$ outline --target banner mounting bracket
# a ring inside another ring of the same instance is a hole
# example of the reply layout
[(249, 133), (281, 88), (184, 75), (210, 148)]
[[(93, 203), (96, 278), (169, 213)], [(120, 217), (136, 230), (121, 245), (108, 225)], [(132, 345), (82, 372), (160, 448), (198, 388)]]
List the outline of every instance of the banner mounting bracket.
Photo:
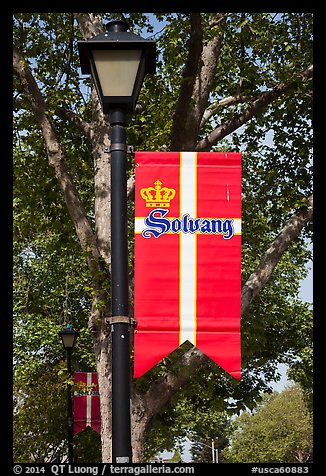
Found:
[(114, 143), (109, 146), (105, 146), (104, 148), (104, 152), (106, 153), (110, 153), (117, 150), (126, 152), (127, 154), (134, 153), (135, 151), (134, 146), (121, 143)]

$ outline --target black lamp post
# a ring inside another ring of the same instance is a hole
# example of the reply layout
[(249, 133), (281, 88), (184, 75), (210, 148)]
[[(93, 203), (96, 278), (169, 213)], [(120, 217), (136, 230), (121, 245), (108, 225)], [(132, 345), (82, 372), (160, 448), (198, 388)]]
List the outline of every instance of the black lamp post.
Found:
[(111, 274), (112, 283), (111, 288), (112, 312), (111, 324), (112, 346), (112, 451), (113, 463), (132, 463), (130, 408), (130, 356), (129, 335), (131, 327), (129, 312), (127, 223), (126, 136), (125, 131), (126, 113), (133, 113), (145, 74), (153, 74), (155, 70), (156, 43), (129, 32), (127, 23), (120, 21), (112, 21), (107, 26), (107, 31), (85, 41), (78, 41), (81, 68), (82, 74), (91, 74), (103, 108), (103, 113), (108, 113), (111, 127)]
[[(68, 425), (67, 430), (68, 452), (68, 463), (74, 463), (73, 444), (73, 405), (72, 398), (71, 385), (69, 382), (67, 385), (67, 417)], [(64, 348), (66, 349), (67, 357), (67, 367), (70, 378), (72, 373), (71, 358), (72, 350), (74, 347), (78, 333), (68, 323), (67, 327), (60, 331), (59, 334), (61, 336)]]

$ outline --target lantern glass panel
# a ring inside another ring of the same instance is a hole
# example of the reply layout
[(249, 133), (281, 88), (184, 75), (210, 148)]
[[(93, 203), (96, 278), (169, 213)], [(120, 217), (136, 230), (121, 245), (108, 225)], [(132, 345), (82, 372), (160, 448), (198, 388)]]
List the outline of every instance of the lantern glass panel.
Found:
[(60, 336), (62, 337), (63, 344), (65, 348), (73, 348), (74, 346), (75, 337), (76, 337), (75, 333), (64, 333)]
[(103, 96), (110, 96), (125, 97), (132, 96), (133, 90), (136, 80), (139, 64), (141, 60), (142, 50), (118, 50), (93, 50), (92, 54), (95, 63), (97, 74), (101, 87)]

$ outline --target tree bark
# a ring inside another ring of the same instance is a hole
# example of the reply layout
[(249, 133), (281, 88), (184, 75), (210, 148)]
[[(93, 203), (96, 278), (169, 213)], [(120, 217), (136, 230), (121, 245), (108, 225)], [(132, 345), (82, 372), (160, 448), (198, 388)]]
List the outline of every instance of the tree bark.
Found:
[[(200, 13), (190, 13), (190, 34), (188, 55), (186, 63), (182, 74), (180, 91), (173, 120), (171, 136), (171, 149), (174, 150), (192, 148), (188, 143), (193, 140), (193, 135), (191, 132), (190, 113), (192, 96), (196, 79), (198, 72), (200, 58), (203, 46), (202, 42), (203, 40), (202, 34), (201, 17)], [(178, 143), (182, 143), (181, 147)]]
[(110, 326), (101, 317), (101, 327), (93, 335), (93, 345), (96, 362), (96, 368), (97, 372), (100, 398), (101, 426), (101, 436), (102, 458), (102, 462), (112, 462), (112, 433), (111, 429), (112, 415), (112, 384), (111, 371), (112, 367), (111, 360), (111, 339)]
[(110, 154), (104, 151), (105, 146), (110, 146), (109, 134), (110, 126), (106, 118), (103, 114), (95, 88), (92, 88), (93, 117), (93, 133), (91, 142), (94, 165), (95, 206), (95, 227), (98, 246), (101, 256), (107, 265), (111, 265), (111, 173)]
[(200, 14), (190, 14), (191, 27), (189, 47), (189, 51), (181, 82), (179, 97), (173, 121), (171, 137), (171, 150), (194, 150), (202, 116), (207, 106), (209, 96), (214, 78), (225, 27), (226, 23), (226, 13), (217, 13), (212, 21), (212, 26), (218, 24), (219, 30), (215, 37), (203, 45), (202, 31)]

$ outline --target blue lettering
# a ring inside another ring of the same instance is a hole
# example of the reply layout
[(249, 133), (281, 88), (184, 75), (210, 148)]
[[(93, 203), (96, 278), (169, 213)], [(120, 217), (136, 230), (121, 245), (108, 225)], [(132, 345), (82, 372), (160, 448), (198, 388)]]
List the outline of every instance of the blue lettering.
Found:
[[(163, 217), (168, 213), (168, 210), (162, 209), (155, 209), (149, 213), (149, 214), (145, 219), (145, 224), (149, 227), (142, 232), (142, 236), (145, 238), (150, 238), (152, 234), (157, 239), (160, 235), (168, 232), (170, 228), (170, 224), (169, 220)], [(160, 216), (156, 216), (157, 213)]]
[(220, 219), (198, 218), (195, 219), (186, 214), (180, 218), (175, 218), (171, 221), (163, 217), (165, 217), (170, 210), (164, 209), (158, 209), (152, 210), (145, 219), (144, 222), (147, 227), (143, 230), (142, 235), (145, 238), (151, 238), (151, 236), (157, 238), (163, 234), (170, 232), (175, 233), (183, 232), (184, 233), (194, 233), (198, 232), (208, 234), (221, 234), (224, 239), (230, 239), (234, 234), (233, 219)]
[(188, 224), (189, 214), (185, 214), (182, 218), (183, 222), (183, 232), (188, 233), (189, 229), (188, 231)]
[(202, 222), (200, 229), (201, 232), (204, 233), (211, 233), (211, 231), (210, 220), (206, 219), (203, 219)]
[(181, 229), (181, 220), (176, 218), (171, 222), (171, 230), (175, 233), (179, 232)]
[(212, 233), (222, 233), (223, 229), (222, 228), (222, 220), (220, 219), (213, 219), (211, 220), (212, 228)]
[(194, 233), (198, 231), (199, 229), (200, 218), (195, 219), (191, 218), (189, 218), (189, 228), (191, 233)]
[(223, 238), (225, 239), (229, 239), (233, 236), (234, 232), (233, 225), (233, 219), (225, 219), (223, 222)]

